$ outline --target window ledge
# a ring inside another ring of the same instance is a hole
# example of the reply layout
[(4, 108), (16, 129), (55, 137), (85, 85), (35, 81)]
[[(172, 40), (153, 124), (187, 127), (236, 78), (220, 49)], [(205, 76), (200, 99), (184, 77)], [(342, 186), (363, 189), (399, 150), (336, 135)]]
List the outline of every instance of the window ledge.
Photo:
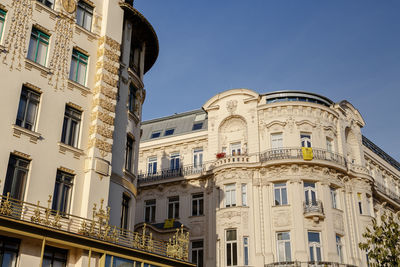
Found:
[(47, 6), (40, 2), (36, 1), (36, 7), (35, 5), (36, 11), (37, 9), (40, 13), (43, 10), (47, 12), (50, 16), (52, 19), (56, 19), (56, 18), (58, 15), (60, 13), (51, 8)]
[(83, 96), (86, 96), (91, 93), (91, 90), (87, 87), (76, 82), (72, 80), (68, 79), (68, 88), (72, 90), (73, 89), (79, 90)]
[(16, 137), (20, 138), (22, 134), (30, 138), (30, 142), (37, 144), (37, 140), (41, 140), (42, 139), (41, 134), (27, 129), (14, 124), (12, 125), (13, 131), (13, 135)]
[(27, 58), (25, 58), (25, 68), (29, 70), (32, 70), (30, 69), (34, 68), (40, 71), (42, 76), (46, 78), (47, 78), (47, 75), (52, 74), (49, 68), (48, 68), (33, 61)]
[(82, 156), (84, 155), (84, 151), (81, 149), (73, 147), (69, 145), (65, 144), (61, 142), (58, 142), (59, 148), (60, 149), (59, 152), (63, 154), (67, 151), (74, 154), (74, 158), (79, 159), (81, 155)]
[(139, 116), (138, 115), (134, 113), (129, 110), (128, 111), (128, 116), (131, 120), (135, 121), (136, 124), (138, 124), (140, 120)]
[(272, 207), (290, 207), (290, 204), (285, 204), (283, 205), (272, 205)]
[(136, 177), (131, 171), (124, 168), (123, 171), (125, 178), (129, 178), (128, 180), (132, 182), (136, 179)]
[(190, 219), (203, 218), (206, 216), (203, 214), (201, 215), (193, 215), (189, 216)]
[(75, 32), (79, 35), (81, 34), (79, 33), (84, 33), (87, 37), (89, 41), (91, 41), (96, 40), (99, 36), (96, 34), (88, 30), (77, 24), (75, 24)]

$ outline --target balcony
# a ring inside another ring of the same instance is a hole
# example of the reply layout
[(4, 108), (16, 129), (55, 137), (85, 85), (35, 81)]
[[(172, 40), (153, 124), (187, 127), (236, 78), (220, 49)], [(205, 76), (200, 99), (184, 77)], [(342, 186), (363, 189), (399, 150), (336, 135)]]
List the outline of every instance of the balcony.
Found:
[(306, 202), (303, 203), (303, 213), (306, 218), (311, 218), (315, 221), (317, 222), (321, 219), (324, 219), (325, 217), (323, 207), (323, 203), (319, 200), (316, 201)]
[(374, 181), (374, 184), (375, 190), (383, 194), (387, 197), (394, 201), (398, 204), (400, 204), (400, 198), (398, 193), (397, 193), (380, 182), (376, 181)]
[[(46, 207), (41, 206), (39, 201), (35, 204), (25, 202), (10, 198), (9, 194), (6, 196), (0, 195), (0, 219), (5, 221), (5, 225), (10, 225), (14, 220), (26, 228), (31, 227), (48, 230), (60, 234), (66, 234), (80, 240), (83, 238), (112, 245), (120, 246), (125, 248), (179, 260), (186, 262), (188, 261), (188, 252), (189, 237), (188, 233), (183, 233), (183, 228), (176, 234), (179, 234), (179, 243), (168, 242), (154, 239), (151, 233), (149, 236), (145, 224), (139, 233), (109, 225), (110, 211), (110, 207), (103, 208), (103, 199), (98, 208), (94, 203), (92, 219), (80, 217), (70, 214), (60, 214), (58, 211), (50, 209), (52, 201), (50, 195)], [(176, 251), (184, 252), (177, 255)]]
[(192, 165), (182, 166), (177, 169), (168, 169), (160, 170), (155, 173), (142, 173), (138, 175), (138, 184), (140, 184), (158, 181), (170, 178), (184, 177), (185, 176), (191, 175), (200, 174), (206, 171), (206, 164), (201, 164), (203, 165), (195, 166)]
[(307, 267), (311, 266), (325, 267), (357, 267), (354, 265), (352, 265), (334, 262), (309, 262), (291, 261), (289, 262), (276, 262), (268, 264), (265, 264), (265, 267)]
[[(302, 150), (300, 146), (296, 148), (286, 148), (272, 149), (265, 151), (260, 154), (260, 161), (265, 162), (277, 160), (295, 160), (299, 159), (304, 160)], [(339, 165), (342, 167), (346, 167), (346, 162), (345, 158), (341, 155), (327, 150), (316, 148), (312, 148), (313, 155), (312, 160), (317, 160), (329, 162)]]
[[(215, 163), (215, 167), (216, 167), (227, 164), (246, 163), (248, 163), (250, 158), (249, 155), (245, 154), (240, 154), (242, 155), (225, 155), (222, 157), (217, 158), (216, 162)], [(219, 155), (223, 153), (220, 153), (216, 155)]]

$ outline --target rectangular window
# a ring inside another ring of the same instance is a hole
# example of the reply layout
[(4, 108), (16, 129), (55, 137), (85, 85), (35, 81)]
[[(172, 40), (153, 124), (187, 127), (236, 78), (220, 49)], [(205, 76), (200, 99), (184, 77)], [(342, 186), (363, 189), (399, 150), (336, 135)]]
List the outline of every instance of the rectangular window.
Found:
[(3, 33), (5, 21), (6, 13), (6, 11), (0, 9), (0, 41), (1, 41)]
[(80, 26), (84, 28), (89, 31), (91, 31), (92, 20), (93, 14), (93, 7), (89, 5), (85, 2), (83, 1), (79, 1), (77, 6), (76, 15), (76, 23)]
[(152, 157), (148, 158), (148, 174), (156, 174), (157, 172), (157, 157)]
[(236, 184), (227, 184), (229, 185), (225, 185), (225, 207), (231, 207), (236, 206)]
[(281, 205), (286, 205), (288, 204), (287, 197), (287, 192), (286, 183), (281, 183), (277, 184), (274, 184), (274, 192), (275, 202), (274, 202), (276, 206)]
[(300, 135), (301, 143), (301, 147), (311, 147), (311, 135), (309, 134), (301, 133)]
[(18, 239), (2, 236), (0, 236), (0, 266), (15, 267), (17, 266), (17, 261), (19, 252), (20, 240)]
[(203, 128), (203, 122), (199, 122), (201, 123), (194, 123), (192, 129), (193, 130), (199, 130)]
[(338, 208), (337, 203), (337, 192), (335, 188), (330, 187), (330, 191), (332, 206), (332, 208), (336, 209)]
[(50, 246), (46, 246), (45, 249), (43, 257), (43, 262), (42, 267), (56, 267), (54, 266), (61, 267), (66, 267), (67, 261), (68, 250), (52, 247)]
[(191, 256), (192, 254), (192, 263), (196, 264), (197, 267), (203, 267), (203, 250), (204, 252), (203, 245), (203, 240), (200, 240), (196, 241), (192, 241), (191, 243), (192, 251)]
[(239, 142), (235, 143), (230, 144), (230, 151), (232, 156), (239, 155), (241, 154), (241, 143)]
[(314, 262), (318, 262), (322, 261), (321, 243), (320, 240), (320, 233), (318, 232), (308, 232), (308, 240), (310, 257), (310, 261)]
[(46, 34), (35, 28), (32, 28), (31, 38), (30, 39), (28, 53), (28, 59), (29, 59), (41, 65), (45, 66), (46, 64), (47, 53), (48, 49), (49, 41), (50, 36)]
[(160, 137), (161, 133), (161, 131), (155, 131), (157, 132), (153, 132), (150, 137), (150, 139), (152, 139)]
[(179, 196), (175, 196), (173, 197), (169, 197), (168, 200), (168, 219), (175, 218), (175, 219), (179, 218)]
[(53, 8), (54, 4), (54, 0), (36, 0), (39, 2), (45, 5), (50, 8)]
[(88, 56), (79, 52), (78, 51), (74, 49), (72, 55), (71, 65), (70, 70), (69, 79), (78, 83), (85, 86), (86, 82), (86, 77), (88, 61)]
[(204, 214), (204, 197), (203, 193), (199, 193), (197, 194), (193, 194), (192, 197), (192, 216), (199, 216)]
[(20, 99), (18, 109), (16, 124), (17, 125), (32, 131), (35, 131), (35, 127), (38, 109), (39, 104), (40, 100), (40, 94), (24, 86), (21, 91)]
[(133, 84), (130, 84), (129, 88), (128, 103), (128, 110), (132, 113), (136, 113), (138, 112), (139, 104), (137, 101), (136, 94), (138, 90)]
[(71, 196), (73, 184), (74, 175), (58, 170), (57, 171), (56, 180), (54, 189), (52, 207), (53, 210), (58, 210), (61, 214), (65, 214), (70, 212), (69, 211)]
[(333, 152), (333, 141), (332, 139), (327, 137), (326, 140), (326, 147), (328, 152)]
[(242, 184), (241, 186), (242, 202), (242, 206), (247, 206), (247, 184)]
[(237, 266), (237, 239), (236, 230), (226, 230), (226, 262), (227, 266)]
[(244, 257), (244, 266), (248, 266), (249, 264), (249, 237), (243, 237), (243, 241)]
[(11, 154), (9, 159), (6, 177), (4, 188), (3, 195), (7, 195), (8, 191), (10, 193), (10, 197), (20, 200), (23, 200), (25, 189), (27, 177), (28, 174), (30, 161), (16, 156)]
[(154, 199), (150, 200), (146, 200), (145, 203), (145, 222), (155, 222), (156, 203), (156, 200)]
[(277, 233), (277, 247), (278, 261), (280, 262), (284, 262), (291, 261), (291, 251), (290, 236), (290, 232), (281, 232)]
[(129, 61), (129, 66), (136, 74), (140, 75), (140, 69), (142, 50), (142, 44), (137, 40), (136, 40), (133, 38), (131, 42), (130, 56)]
[(357, 193), (358, 202), (359, 212), (361, 214), (363, 214), (362, 199), (362, 195), (361, 193)]
[(164, 136), (174, 135), (173, 134), (175, 129), (169, 129), (165, 130)]
[(126, 145), (125, 158), (125, 169), (130, 172), (133, 173), (133, 156), (134, 146), (134, 142), (133, 138), (129, 135), (127, 135)]
[(74, 147), (78, 147), (78, 140), (80, 127), (81, 119), (82, 112), (67, 105), (66, 104), (64, 120), (63, 124), (61, 142), (63, 143)]
[(201, 148), (197, 149), (194, 149), (193, 154), (193, 166), (195, 169), (200, 168), (202, 168), (203, 160), (203, 149)]
[(307, 206), (316, 206), (317, 204), (316, 191), (315, 187), (315, 183), (309, 182), (304, 182), (305, 204), (306, 203)]
[(343, 263), (343, 253), (342, 249), (343, 245), (342, 246), (341, 236), (337, 235), (336, 236), (336, 245), (337, 251), (339, 258), (340, 263)]
[(275, 133), (271, 134), (271, 148), (274, 149), (279, 149), (283, 148), (283, 134), (281, 133)]
[(179, 153), (174, 153), (170, 155), (170, 170), (178, 170), (180, 166), (180, 157)]
[(128, 225), (129, 219), (128, 220), (129, 214), (129, 210), (130, 202), (131, 198), (128, 195), (124, 194), (122, 196), (122, 200), (121, 217), (121, 222), (120, 224), (122, 229), (128, 229)]

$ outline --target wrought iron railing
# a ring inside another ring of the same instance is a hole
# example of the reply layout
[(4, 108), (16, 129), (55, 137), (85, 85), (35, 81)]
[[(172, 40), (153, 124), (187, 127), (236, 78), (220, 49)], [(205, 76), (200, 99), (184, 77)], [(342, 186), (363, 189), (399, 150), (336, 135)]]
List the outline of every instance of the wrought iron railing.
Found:
[(206, 164), (200, 164), (202, 165), (194, 166), (195, 165), (182, 166), (176, 169), (167, 169), (159, 170), (156, 172), (142, 173), (138, 175), (138, 183), (152, 182), (165, 179), (166, 178), (183, 177), (188, 175), (199, 174), (200, 174), (206, 170)]
[(387, 187), (383, 184), (382, 183), (375, 180), (374, 182), (375, 188), (378, 191), (382, 193), (391, 199), (395, 201), (399, 204), (400, 204), (400, 199), (399, 194), (394, 191), (388, 187)]
[(161, 240), (155, 240), (152, 235), (147, 233), (146, 225), (143, 226), (141, 233), (128, 230), (116, 227), (109, 224), (110, 214), (110, 207), (103, 208), (103, 200), (101, 200), (99, 209), (95, 203), (92, 212), (92, 218), (88, 219), (70, 214), (60, 214), (58, 211), (50, 209), (51, 202), (51, 196), (50, 196), (46, 207), (41, 206), (39, 200), (36, 205), (34, 204), (10, 198), (8, 192), (7, 196), (0, 195), (0, 216), (47, 227), (50, 230), (56, 230), (107, 242), (112, 243), (126, 247), (140, 250), (185, 261), (188, 261), (188, 254), (189, 234), (183, 232), (183, 227), (178, 231), (172, 241), (168, 242)]
[(315, 201), (305, 202), (303, 202), (303, 204), (304, 214), (313, 213), (319, 213), (324, 214), (323, 205), (322, 201), (318, 200)]
[(306, 262), (294, 261), (291, 261), (287, 262), (276, 262), (268, 264), (265, 264), (265, 267), (307, 267), (311, 266), (326, 267), (357, 267), (354, 265), (346, 264), (334, 262), (328, 262), (324, 261), (318, 262), (312, 261)]
[[(260, 156), (260, 161), (263, 162), (274, 160), (289, 159), (303, 159), (302, 149), (299, 147), (296, 148), (288, 148), (270, 149), (261, 153)], [(346, 162), (345, 158), (341, 155), (327, 150), (316, 148), (312, 148), (313, 155), (313, 159), (318, 160), (330, 161), (345, 167), (346, 166)]]

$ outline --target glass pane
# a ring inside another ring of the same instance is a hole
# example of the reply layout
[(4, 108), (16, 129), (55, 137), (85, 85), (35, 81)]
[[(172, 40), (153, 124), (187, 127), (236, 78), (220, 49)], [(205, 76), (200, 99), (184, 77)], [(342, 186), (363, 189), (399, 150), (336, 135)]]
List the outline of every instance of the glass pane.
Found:
[(67, 142), (66, 137), (67, 139), (67, 133), (68, 123), (69, 121), (67, 117), (64, 117), (63, 127), (62, 132), (61, 142), (65, 143)]
[(232, 246), (233, 251), (232, 252), (233, 256), (232, 254), (233, 258), (232, 256), (233, 265), (236, 266), (237, 264), (237, 243), (233, 243)]
[(203, 215), (203, 199), (200, 199), (199, 202), (199, 215)]
[(279, 242), (278, 245), (278, 261), (280, 262), (285, 261), (285, 247), (283, 242)]
[(14, 267), (16, 262), (16, 253), (6, 251), (3, 256), (2, 263), (1, 267)]
[(279, 205), (281, 204), (280, 201), (280, 191), (279, 189), (275, 189), (275, 205)]
[(37, 107), (37, 103), (34, 103), (30, 102), (28, 106), (27, 114), (26, 116), (26, 120), (32, 127), (30, 128), (34, 128), (33, 127), (35, 120)]
[(35, 56), (36, 50), (37, 41), (36, 37), (33, 36), (32, 35), (29, 43), (28, 56), (27, 55), (28, 59), (29, 59), (33, 61), (35, 60)]
[(173, 204), (169, 204), (168, 207), (168, 218), (173, 218)]
[(48, 45), (42, 42), (39, 42), (38, 46), (39, 46), (38, 48), (36, 61), (38, 64), (45, 65), (46, 62), (47, 48)]
[(74, 81), (76, 81), (77, 64), (77, 60), (74, 58), (72, 58), (70, 70), (69, 80), (70, 79)]
[(197, 211), (197, 200), (193, 200), (192, 203), (192, 215), (197, 215), (198, 214)]
[(92, 16), (90, 14), (86, 13), (85, 14), (84, 24), (83, 26), (84, 28), (90, 31), (91, 29), (92, 20)]
[(286, 261), (291, 261), (291, 253), (290, 242), (285, 242), (285, 247)]
[(17, 118), (16, 124), (23, 127), (22, 123), (24, 120), (25, 111), (26, 105), (26, 101), (27, 101), (25, 97), (23, 96), (21, 96), (18, 109)]
[(311, 247), (309, 248), (310, 252), (310, 261), (315, 261), (314, 254), (314, 252), (313, 247)]
[(49, 259), (44, 258), (43, 260), (42, 267), (51, 267), (51, 260)]
[(319, 234), (318, 232), (308, 232), (308, 241), (311, 242), (315, 242), (320, 243), (320, 239)]
[(198, 259), (197, 266), (199, 267), (203, 267), (203, 250), (199, 250), (198, 253)]
[(196, 251), (192, 251), (192, 263), (197, 263), (198, 259), (197, 258), (197, 251), (195, 250)]
[(317, 256), (316, 254), (317, 258), (316, 260), (319, 261), (321, 261), (321, 248), (320, 247), (316, 247), (316, 252)]
[(76, 13), (76, 23), (81, 26), (83, 26), (83, 18), (84, 14), (82, 8), (80, 7), (78, 7)]
[(26, 172), (25, 171), (17, 170), (16, 177), (15, 181), (13, 183), (13, 187), (11, 195), (15, 198), (20, 199), (22, 199), (25, 187)]
[(286, 188), (282, 188), (282, 204), (285, 205), (287, 204), (287, 195)]
[(69, 139), (67, 144), (73, 146), (75, 146), (75, 136), (76, 132), (77, 124), (75, 121), (71, 121), (71, 124), (69, 134)]
[(65, 267), (66, 266), (64, 262), (59, 261), (55, 260), (53, 263), (52, 267)]
[(77, 82), (83, 85), (85, 84), (86, 72), (86, 65), (81, 63), (79, 64), (78, 75)]
[(232, 254), (231, 256), (232, 250), (231, 245), (229, 242), (227, 245), (227, 266), (231, 266), (232, 264)]
[(312, 203), (315, 204), (316, 204), (316, 195), (315, 191), (311, 191)]

